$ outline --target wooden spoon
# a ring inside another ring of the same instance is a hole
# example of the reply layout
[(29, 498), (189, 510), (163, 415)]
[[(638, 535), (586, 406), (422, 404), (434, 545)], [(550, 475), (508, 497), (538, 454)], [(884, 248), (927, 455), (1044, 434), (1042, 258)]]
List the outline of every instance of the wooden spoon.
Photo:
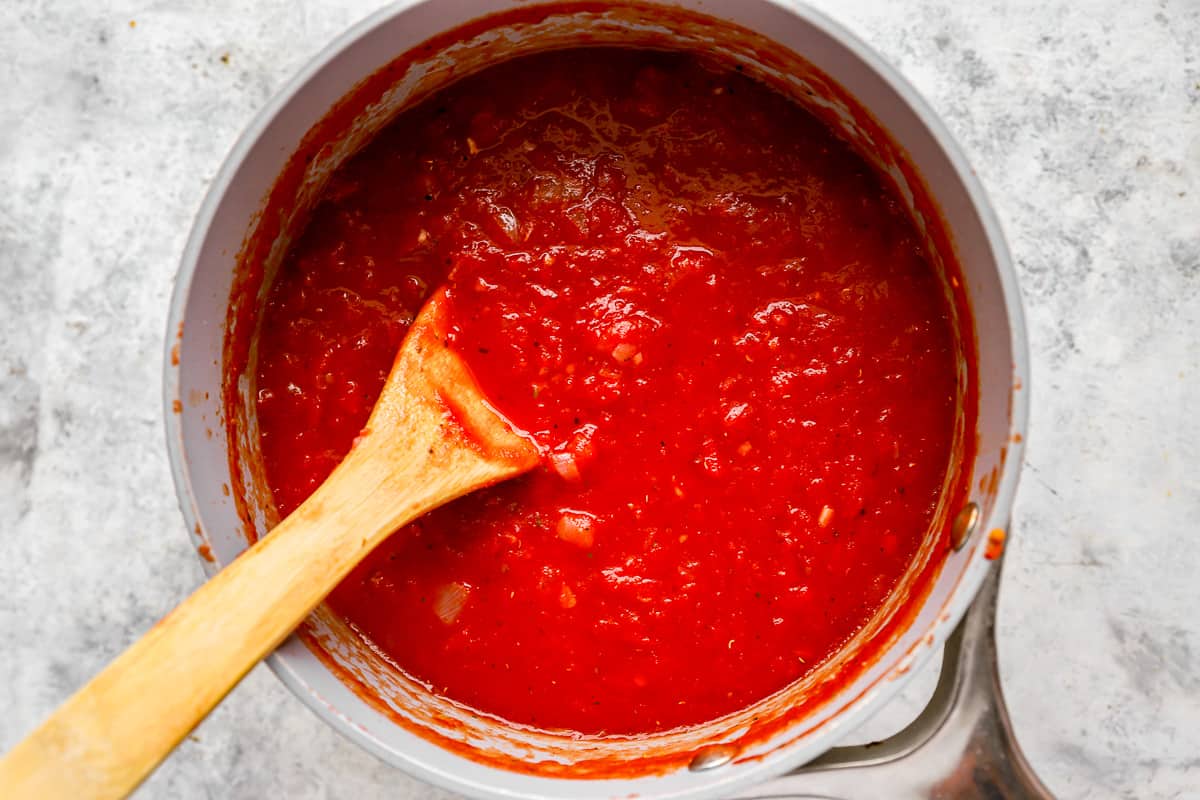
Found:
[(347, 456), (312, 496), (260, 541), (212, 578), (60, 707), (46, 722), (0, 760), (0, 795), (8, 799), (117, 798), (130, 793), (255, 664), (277, 646), (368, 553), (398, 527), (463, 494), (526, 472), (539, 462), (538, 451), (489, 407), (466, 366), (445, 342), (447, 296), (439, 290), (412, 323), (369, 421)]

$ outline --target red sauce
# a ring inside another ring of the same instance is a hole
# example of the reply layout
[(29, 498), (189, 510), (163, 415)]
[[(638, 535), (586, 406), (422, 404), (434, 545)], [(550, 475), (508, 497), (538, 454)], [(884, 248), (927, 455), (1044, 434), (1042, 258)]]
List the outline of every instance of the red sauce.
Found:
[(445, 695), (515, 722), (594, 733), (650, 732), (709, 720), (761, 699), (814, 669), (868, 621), (909, 565), (930, 524), (951, 452), (956, 392), (955, 347), (948, 303), (901, 204), (859, 157), (798, 106), (741, 75), (681, 54), (593, 48), (533, 56), (491, 67), (403, 114), (335, 177), (271, 289), (260, 344), (257, 409), (266, 474), (281, 514), (294, 510), (340, 460), (365, 422), (409, 322), (434, 287), (448, 282), (456, 324), (451, 337), (493, 402), (546, 452), (546, 467), (433, 512), (388, 540), (333, 593), (331, 605), (402, 668)]

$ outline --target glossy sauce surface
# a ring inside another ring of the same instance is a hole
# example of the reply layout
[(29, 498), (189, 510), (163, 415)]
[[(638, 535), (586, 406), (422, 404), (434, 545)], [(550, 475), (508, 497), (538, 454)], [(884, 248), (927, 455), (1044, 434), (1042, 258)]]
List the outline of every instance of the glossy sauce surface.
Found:
[(944, 295), (902, 207), (859, 157), (792, 102), (734, 72), (679, 54), (593, 48), (526, 57), (470, 77), (402, 115), (333, 179), (306, 232), (289, 253), (269, 297), (259, 345), (257, 410), (266, 471), (281, 514), (294, 509), (337, 464), (368, 417), (407, 325), (433, 287), (448, 282), (456, 324), (452, 339), (497, 407), (542, 446), (546, 467), (436, 511), (391, 537), (335, 591), (330, 603), (401, 668), (453, 699), (518, 722), (590, 733), (637, 733), (702, 722), (746, 706), (814, 669), (867, 621), (907, 568), (931, 521), (951, 451), (956, 387), (953, 334)]

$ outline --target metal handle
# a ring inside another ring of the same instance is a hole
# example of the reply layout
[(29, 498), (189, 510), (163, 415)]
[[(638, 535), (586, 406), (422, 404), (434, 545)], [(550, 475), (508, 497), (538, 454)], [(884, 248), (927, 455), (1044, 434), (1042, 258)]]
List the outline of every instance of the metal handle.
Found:
[(903, 730), (886, 740), (861, 746), (836, 748), (796, 771), (759, 786), (736, 797), (770, 800), (889, 798), (896, 800), (965, 800), (979, 798), (990, 800), (1054, 800), (1022, 754), (1014, 735), (999, 683), (994, 630), (1001, 566), (999, 561), (987, 576), (974, 603), (946, 643), (938, 684), (925, 710)]

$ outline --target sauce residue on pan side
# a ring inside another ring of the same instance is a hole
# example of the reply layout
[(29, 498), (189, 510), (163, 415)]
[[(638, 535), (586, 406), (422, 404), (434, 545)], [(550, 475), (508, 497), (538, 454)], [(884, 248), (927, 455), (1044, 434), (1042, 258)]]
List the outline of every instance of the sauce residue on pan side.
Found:
[(300, 504), (345, 454), (368, 415), (408, 323), (432, 288), (448, 279), (458, 325), (452, 339), (498, 407), (536, 438), (548, 456), (546, 469), (439, 509), (382, 544), (333, 594), (331, 604), (405, 670), (449, 697), (517, 722), (587, 733), (645, 733), (700, 723), (747, 706), (809, 673), (864, 625), (908, 569), (931, 521), (949, 464), (957, 392), (953, 322), (937, 279), (901, 204), (852, 151), (800, 108), (746, 77), (686, 55), (600, 49), (524, 57), (466, 79), (406, 112), (335, 176), (271, 289), (260, 341), (257, 406), (265, 471), (280, 514)]

